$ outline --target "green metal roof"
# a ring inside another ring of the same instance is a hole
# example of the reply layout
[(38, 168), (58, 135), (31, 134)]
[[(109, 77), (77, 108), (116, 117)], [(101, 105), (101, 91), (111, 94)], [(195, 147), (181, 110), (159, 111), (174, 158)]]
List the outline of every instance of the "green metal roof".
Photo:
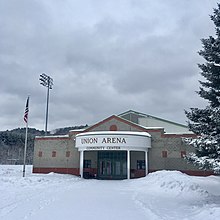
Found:
[(164, 122), (170, 123), (174, 125), (180, 126), (185, 128), (189, 128), (187, 126), (182, 124), (171, 121), (157, 117), (143, 113), (137, 112), (138, 111), (129, 110), (125, 112), (118, 115), (119, 117), (123, 117), (122, 116), (130, 114), (134, 114), (139, 117), (150, 118), (156, 119)]

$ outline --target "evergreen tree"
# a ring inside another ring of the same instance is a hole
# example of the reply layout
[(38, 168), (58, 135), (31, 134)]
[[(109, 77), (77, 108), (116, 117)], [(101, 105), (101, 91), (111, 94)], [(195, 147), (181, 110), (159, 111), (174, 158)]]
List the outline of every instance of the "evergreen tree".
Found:
[(214, 37), (210, 36), (209, 38), (201, 40), (203, 48), (199, 53), (205, 60), (205, 64), (198, 64), (201, 71), (201, 75), (204, 77), (205, 81), (200, 81), (201, 86), (198, 92), (199, 96), (208, 101), (208, 105), (204, 109), (192, 108), (188, 111), (186, 111), (186, 115), (189, 120), (188, 124), (189, 128), (193, 132), (198, 135), (196, 139), (187, 140), (189, 144), (195, 147), (195, 153), (190, 154), (187, 158), (190, 162), (200, 166), (200, 168), (205, 169), (211, 169), (216, 173), (220, 173), (220, 4), (218, 4), (216, 9), (214, 9), (214, 13), (210, 16), (212, 21), (213, 21), (216, 29), (216, 34)]

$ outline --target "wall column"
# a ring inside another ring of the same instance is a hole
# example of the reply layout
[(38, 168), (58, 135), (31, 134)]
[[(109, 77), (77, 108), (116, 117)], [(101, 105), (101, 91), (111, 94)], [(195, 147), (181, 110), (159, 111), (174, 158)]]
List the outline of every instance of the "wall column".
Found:
[(127, 179), (130, 179), (130, 152), (128, 149), (127, 154)]
[(82, 179), (83, 177), (83, 171), (84, 157), (84, 151), (80, 151), (80, 175)]
[(148, 151), (145, 151), (145, 173), (147, 177), (148, 174)]

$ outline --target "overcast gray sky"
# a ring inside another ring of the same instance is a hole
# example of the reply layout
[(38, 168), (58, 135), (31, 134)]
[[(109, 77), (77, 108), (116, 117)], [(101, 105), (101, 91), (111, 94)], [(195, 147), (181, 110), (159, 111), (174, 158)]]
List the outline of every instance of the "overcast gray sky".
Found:
[(29, 126), (44, 129), (45, 124), (46, 88), (40, 85), (39, 74), (45, 73), (54, 79), (54, 85), (50, 95), (48, 130), (52, 130), (60, 127), (90, 124), (95, 123), (113, 114), (119, 114), (130, 109), (177, 122), (183, 123), (187, 120), (183, 110), (192, 107), (201, 107), (205, 105), (204, 101), (195, 92), (199, 87), (200, 71), (196, 64), (204, 62), (197, 52), (202, 48), (200, 39), (215, 34), (214, 26), (209, 16), (217, 6), (217, 0), (113, 0), (109, 1), (97, 0), (0, 0), (0, 130), (12, 129), (25, 126), (23, 119), (26, 98), (30, 94)]

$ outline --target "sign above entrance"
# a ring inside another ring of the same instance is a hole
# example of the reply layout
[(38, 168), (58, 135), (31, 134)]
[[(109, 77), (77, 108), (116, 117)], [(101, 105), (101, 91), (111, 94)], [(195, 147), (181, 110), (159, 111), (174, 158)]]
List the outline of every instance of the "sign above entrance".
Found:
[(85, 150), (95, 150), (99, 151), (104, 150), (146, 150), (151, 147), (151, 137), (148, 133), (144, 132), (130, 132), (109, 131), (105, 132), (87, 132), (76, 135), (76, 147), (80, 150), (78, 151)]
[(98, 144), (96, 143), (100, 142), (100, 144), (126, 144), (127, 142), (126, 143), (126, 138), (124, 137), (101, 137), (103, 138), (97, 137), (85, 137), (80, 139), (81, 141), (82, 146), (84, 144)]
[(121, 147), (113, 146), (109, 146), (105, 147), (107, 146), (97, 147), (93, 146), (93, 147), (88, 146), (87, 148), (86, 146), (86, 150), (94, 150), (98, 151), (103, 150), (121, 150)]

